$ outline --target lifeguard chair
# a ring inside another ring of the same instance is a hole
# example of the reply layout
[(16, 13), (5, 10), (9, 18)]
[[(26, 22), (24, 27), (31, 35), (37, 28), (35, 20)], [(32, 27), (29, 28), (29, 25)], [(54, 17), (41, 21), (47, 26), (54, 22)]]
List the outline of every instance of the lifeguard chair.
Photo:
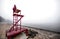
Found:
[(13, 10), (13, 26), (7, 31), (6, 32), (7, 39), (10, 39), (15, 36), (22, 33), (23, 32), (27, 33), (25, 34), (28, 35), (28, 29), (20, 27), (23, 26), (21, 24), (21, 20), (24, 16), (25, 15), (21, 15), (21, 10), (20, 10), (16, 8), (16, 5), (14, 5)]

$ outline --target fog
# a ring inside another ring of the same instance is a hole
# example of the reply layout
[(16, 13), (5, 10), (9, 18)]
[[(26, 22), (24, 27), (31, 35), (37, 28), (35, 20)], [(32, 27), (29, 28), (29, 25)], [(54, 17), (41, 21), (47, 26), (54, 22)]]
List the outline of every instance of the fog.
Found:
[(22, 25), (34, 27), (44, 29), (55, 31), (60, 32), (59, 27), (60, 29), (60, 14), (59, 16), (60, 12), (60, 0), (0, 0), (0, 16), (4, 17), (4, 18), (12, 21), (13, 17), (12, 19), (13, 15), (12, 17), (13, 12), (12, 9), (15, 3), (17, 7), (17, 8), (23, 11), (22, 12), (22, 13), (24, 16), (22, 20)]

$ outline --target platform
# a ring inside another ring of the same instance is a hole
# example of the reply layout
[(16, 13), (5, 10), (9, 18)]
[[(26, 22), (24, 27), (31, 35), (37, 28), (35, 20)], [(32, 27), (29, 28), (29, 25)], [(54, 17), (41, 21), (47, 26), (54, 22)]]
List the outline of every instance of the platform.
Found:
[(27, 29), (23, 28), (22, 27), (20, 31), (20, 29), (11, 31), (12, 32), (7, 32), (6, 36), (8, 37), (9, 36), (14, 36), (23, 32), (26, 32), (27, 34)]

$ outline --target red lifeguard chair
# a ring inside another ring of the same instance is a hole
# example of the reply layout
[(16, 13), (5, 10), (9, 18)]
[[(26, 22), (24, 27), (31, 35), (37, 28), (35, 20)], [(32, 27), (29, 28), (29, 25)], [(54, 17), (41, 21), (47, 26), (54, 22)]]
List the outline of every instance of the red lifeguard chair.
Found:
[[(23, 26), (21, 24), (21, 20), (24, 16), (25, 15), (21, 15), (21, 10), (17, 9), (16, 6), (16, 5), (14, 5), (13, 10), (13, 26), (7, 31), (6, 32), (7, 39), (10, 39), (15, 36), (22, 33), (23, 32), (27, 33), (25, 34), (28, 35), (28, 29), (20, 27)], [(20, 13), (19, 14), (19, 12), (20, 12)]]

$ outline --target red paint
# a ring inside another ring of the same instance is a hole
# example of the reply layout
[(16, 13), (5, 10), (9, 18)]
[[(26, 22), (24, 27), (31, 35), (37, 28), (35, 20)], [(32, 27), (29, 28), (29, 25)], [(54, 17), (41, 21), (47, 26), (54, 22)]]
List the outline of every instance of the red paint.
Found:
[[(21, 22), (21, 20), (24, 16), (25, 15), (21, 15), (21, 10), (17, 9), (16, 6), (16, 5), (14, 5), (13, 10), (13, 26), (7, 31), (6, 32), (7, 39), (11, 39), (12, 37), (18, 35), (16, 34), (21, 34), (23, 32), (27, 33), (25, 34), (28, 35), (28, 29), (22, 28), (21, 25), (22, 27)], [(20, 19), (18, 19), (19, 16)], [(20, 23), (18, 23), (19, 21)], [(19, 14), (19, 12), (20, 12), (20, 13)]]

